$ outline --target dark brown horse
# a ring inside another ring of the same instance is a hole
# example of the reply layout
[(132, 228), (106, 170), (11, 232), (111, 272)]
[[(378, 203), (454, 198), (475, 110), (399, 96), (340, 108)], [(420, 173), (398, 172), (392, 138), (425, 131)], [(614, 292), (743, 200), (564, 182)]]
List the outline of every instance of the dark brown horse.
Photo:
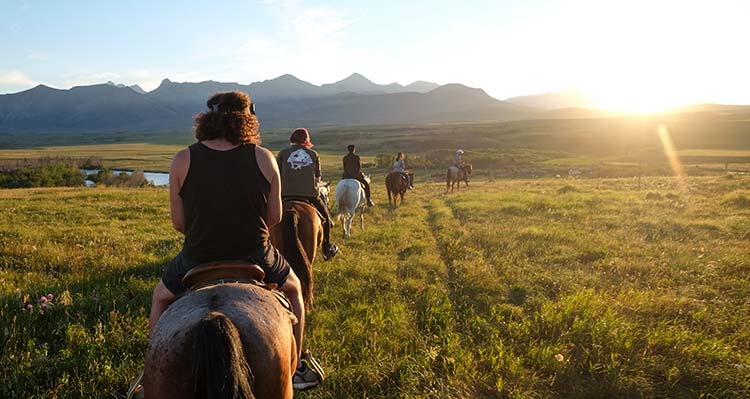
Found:
[(313, 301), (313, 278), (312, 267), (318, 248), (322, 245), (323, 233), (321, 220), (314, 206), (303, 200), (284, 200), (282, 222), (271, 228), (270, 234), (272, 243), (282, 254), (289, 263), (301, 282), (303, 298), (306, 308), (311, 308)]
[(294, 317), (271, 291), (252, 284), (242, 283), (224, 283), (190, 291), (174, 302), (160, 318), (151, 337), (143, 379), (145, 398), (172, 399), (213, 398), (230, 399), (268, 398), (289, 399), (293, 397), (292, 377), (297, 354), (293, 331)]
[[(407, 190), (409, 186), (409, 177), (405, 173), (397, 172), (390, 172), (386, 177), (386, 187), (388, 195), (389, 203), (394, 210), (397, 206), (397, 200), (399, 195), (401, 198), (401, 204), (403, 204), (403, 200), (404, 194)], [(391, 200), (392, 196), (394, 198), (391, 205)]]
[(457, 191), (460, 191), (460, 183), (461, 181), (465, 182), (465, 185), (468, 189), (468, 177), (472, 172), (472, 165), (468, 163), (465, 163), (464, 166), (466, 173), (463, 173), (458, 167), (454, 166), (449, 166), (446, 177), (446, 194), (450, 188), (451, 193), (455, 185)]

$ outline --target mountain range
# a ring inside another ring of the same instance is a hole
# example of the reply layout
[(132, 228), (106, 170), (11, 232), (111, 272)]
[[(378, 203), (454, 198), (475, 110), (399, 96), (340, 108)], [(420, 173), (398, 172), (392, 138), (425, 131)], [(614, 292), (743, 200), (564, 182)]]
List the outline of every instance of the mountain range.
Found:
[(195, 115), (206, 110), (205, 102), (210, 95), (222, 91), (240, 90), (249, 94), (255, 104), (262, 128), (337, 125), (499, 121), (544, 118), (575, 118), (613, 115), (593, 109), (594, 103), (576, 90), (532, 96), (514, 97), (503, 101), (493, 98), (480, 89), (457, 84), (439, 85), (431, 82), (417, 81), (405, 86), (395, 83), (380, 85), (355, 72), (349, 77), (331, 84), (315, 85), (288, 74), (247, 85), (213, 81), (177, 83), (165, 78), (156, 89), (147, 92), (137, 85), (128, 86), (112, 82), (66, 89), (57, 89), (42, 85), (17, 93), (0, 95), (0, 133), (51, 132), (100, 132), (184, 128), (191, 126)]

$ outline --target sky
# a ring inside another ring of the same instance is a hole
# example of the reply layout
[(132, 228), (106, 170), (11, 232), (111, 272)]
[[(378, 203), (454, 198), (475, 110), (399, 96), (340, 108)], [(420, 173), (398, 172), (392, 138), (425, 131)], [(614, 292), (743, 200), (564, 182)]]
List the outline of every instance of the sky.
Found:
[(118, 1), (78, 0), (0, 0), (0, 93), (13, 93), (41, 84), (61, 88), (112, 81), (154, 90), (165, 77), (176, 82), (214, 80), (247, 84), (289, 73), (314, 84), (333, 83), (357, 71), (378, 84), (424, 80), (441, 84), (456, 83), (481, 88), (497, 99), (577, 88), (606, 108), (645, 111), (702, 102), (750, 104), (750, 54), (747, 41), (750, 35), (750, 0), (635, 0), (621, 1), (599, 0), (430, 0), (395, 1), (315, 0)]

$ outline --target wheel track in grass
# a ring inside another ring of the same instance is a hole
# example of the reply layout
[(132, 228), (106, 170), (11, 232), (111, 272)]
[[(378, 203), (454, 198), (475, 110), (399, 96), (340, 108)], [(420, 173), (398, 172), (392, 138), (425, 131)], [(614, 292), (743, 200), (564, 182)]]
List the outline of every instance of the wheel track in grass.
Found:
[(467, 245), (469, 233), (456, 216), (455, 211), (444, 199), (434, 198), (423, 205), (428, 213), (426, 221), (430, 227), (441, 261), (445, 265), (447, 280), (445, 284), (452, 307), (456, 324), (456, 332), (460, 337), (463, 346), (475, 349), (470, 362), (475, 371), (475, 388), (474, 395), (482, 397), (498, 397), (495, 389), (502, 391), (504, 376), (503, 370), (513, 367), (517, 361), (517, 357), (505, 352), (502, 334), (499, 326), (492, 324), (497, 318), (497, 304), (504, 301), (507, 290), (504, 283), (497, 277), (492, 266), (485, 258), (485, 251)]

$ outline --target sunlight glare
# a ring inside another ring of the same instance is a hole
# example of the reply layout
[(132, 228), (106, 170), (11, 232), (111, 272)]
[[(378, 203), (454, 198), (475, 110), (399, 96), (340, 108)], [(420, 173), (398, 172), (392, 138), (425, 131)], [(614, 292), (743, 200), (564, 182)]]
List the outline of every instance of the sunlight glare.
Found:
[(687, 192), (687, 187), (684, 170), (677, 153), (673, 145), (668, 128), (663, 124), (658, 125), (658, 135), (662, 145), (665, 155), (668, 159), (672, 170), (677, 180), (679, 187), (683, 192)]

